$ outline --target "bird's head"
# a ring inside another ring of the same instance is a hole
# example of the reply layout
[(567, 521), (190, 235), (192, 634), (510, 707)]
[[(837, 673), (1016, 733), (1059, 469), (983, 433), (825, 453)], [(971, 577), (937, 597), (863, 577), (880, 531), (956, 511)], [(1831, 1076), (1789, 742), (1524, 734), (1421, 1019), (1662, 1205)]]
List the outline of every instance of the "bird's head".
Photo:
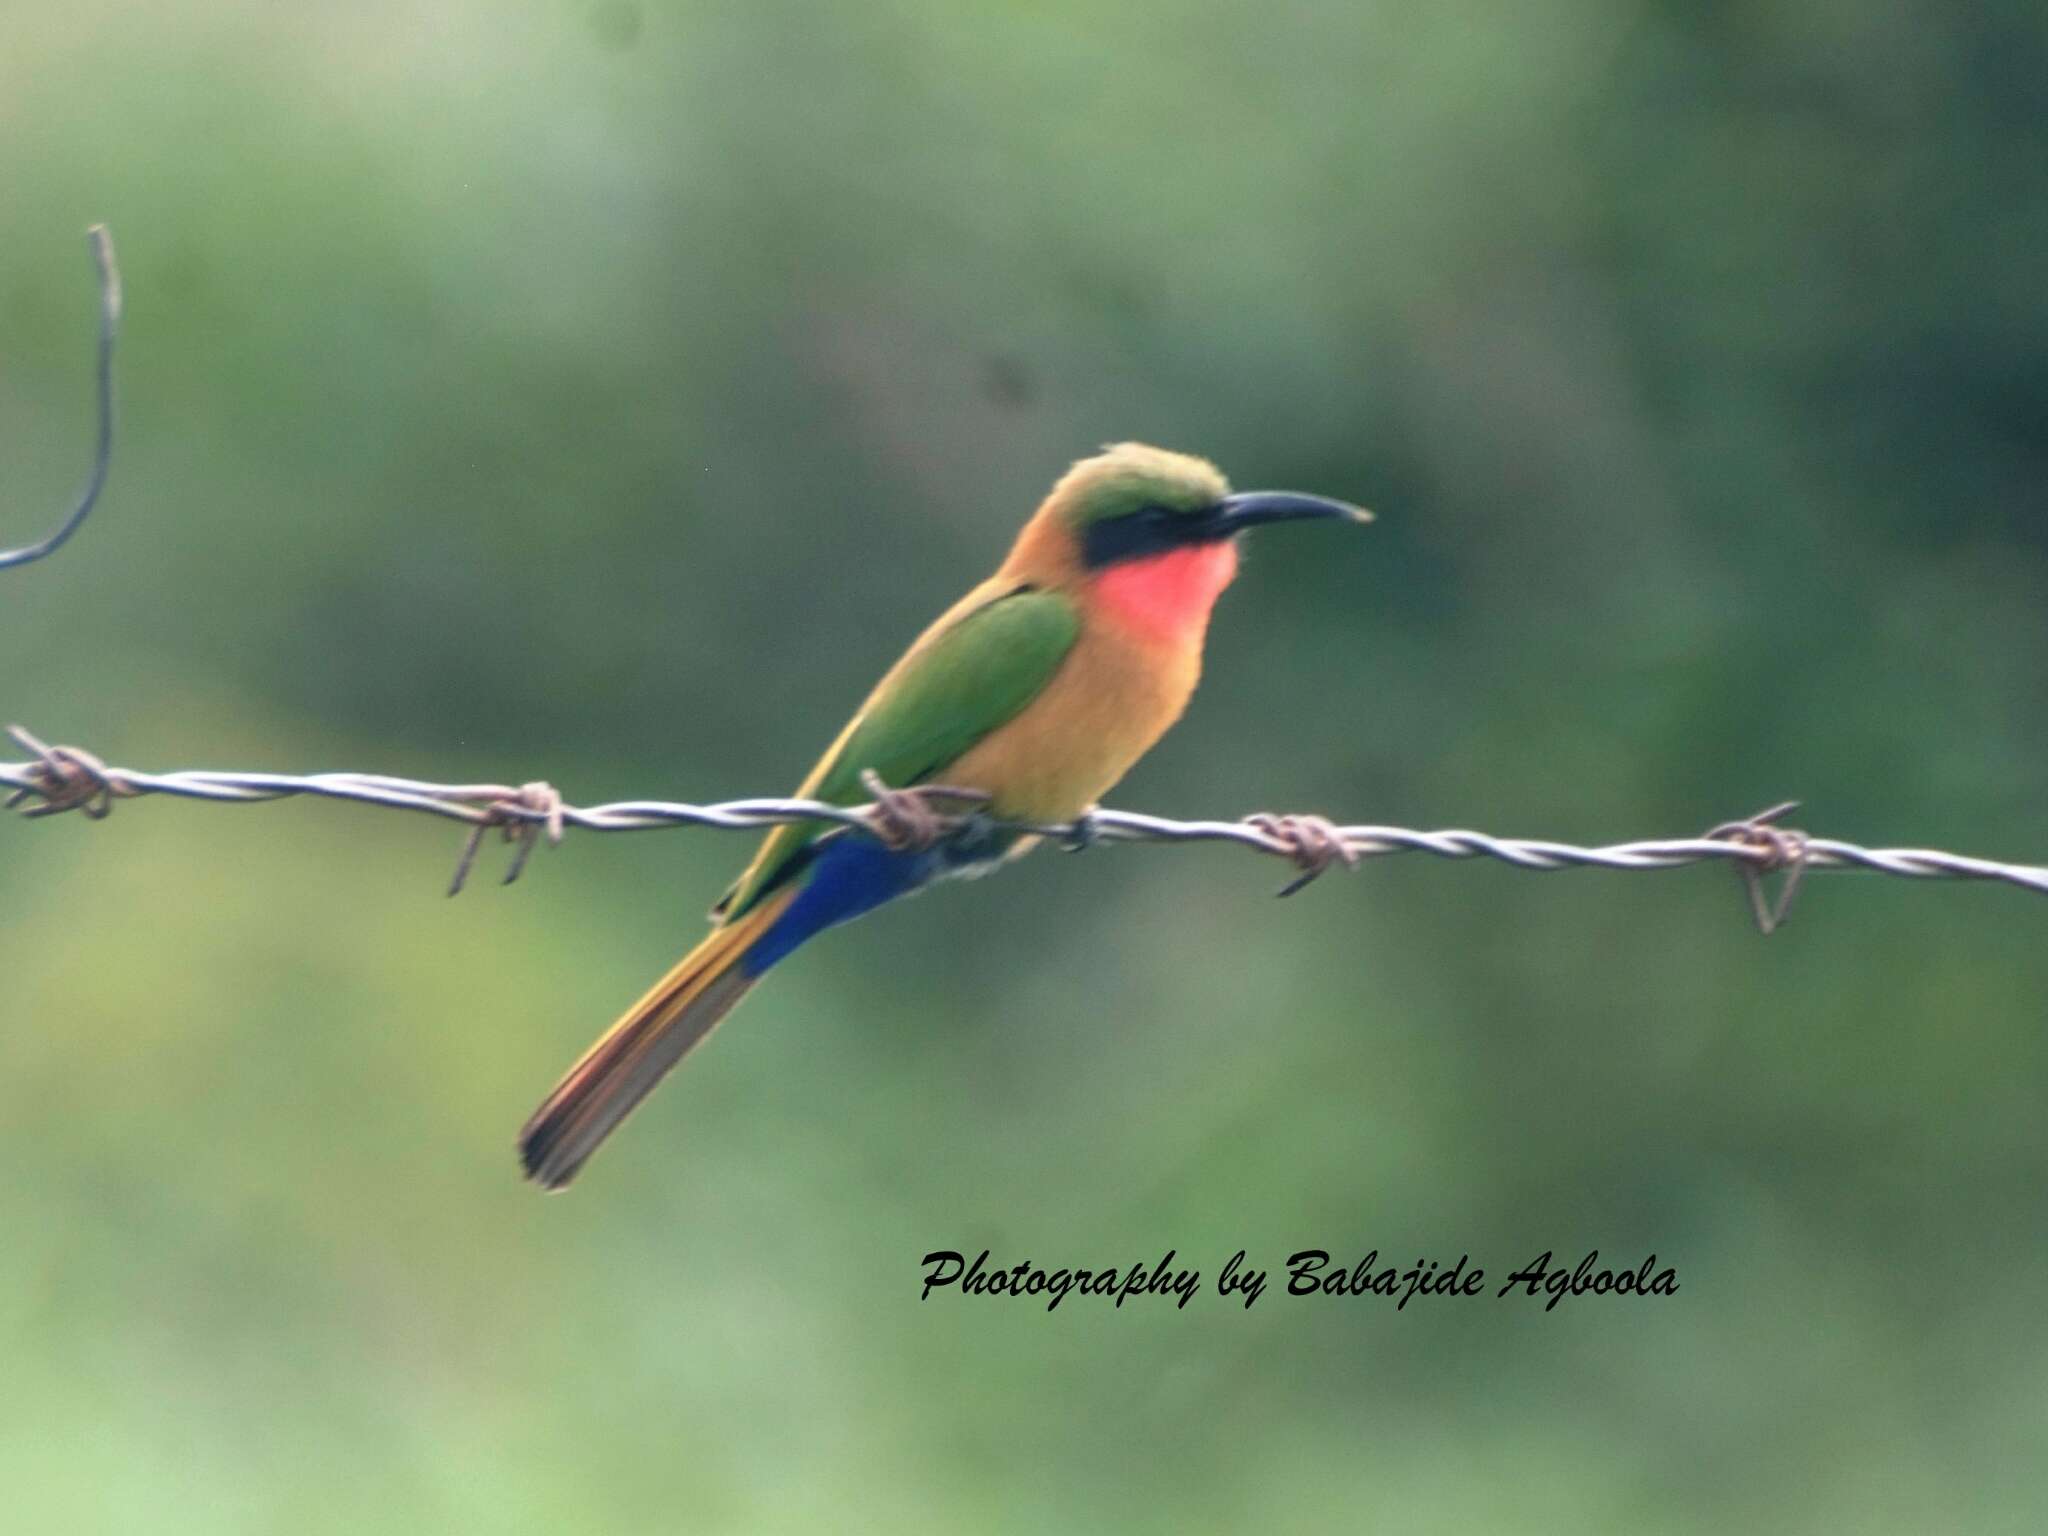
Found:
[(1136, 443), (1120, 443), (1076, 463), (1056, 485), (1020, 538), (1009, 563), (1026, 575), (1055, 572), (1090, 591), (1114, 613), (1149, 631), (1175, 633), (1202, 626), (1214, 601), (1236, 572), (1236, 536), (1257, 525), (1288, 520), (1330, 519), (1362, 523), (1372, 514), (1343, 502), (1291, 492), (1233, 493), (1223, 475), (1207, 460)]

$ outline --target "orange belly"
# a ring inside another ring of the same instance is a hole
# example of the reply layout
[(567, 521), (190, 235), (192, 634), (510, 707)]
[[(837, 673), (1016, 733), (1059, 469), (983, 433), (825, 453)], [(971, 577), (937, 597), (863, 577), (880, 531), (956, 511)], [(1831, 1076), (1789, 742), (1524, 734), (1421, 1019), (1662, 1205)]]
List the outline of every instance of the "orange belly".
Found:
[(1097, 803), (1182, 714), (1199, 679), (1202, 637), (1199, 629), (1167, 639), (1099, 619), (1090, 623), (1045, 688), (1017, 715), (932, 778), (932, 782), (985, 790), (993, 796), (990, 812), (1000, 819), (1069, 822)]

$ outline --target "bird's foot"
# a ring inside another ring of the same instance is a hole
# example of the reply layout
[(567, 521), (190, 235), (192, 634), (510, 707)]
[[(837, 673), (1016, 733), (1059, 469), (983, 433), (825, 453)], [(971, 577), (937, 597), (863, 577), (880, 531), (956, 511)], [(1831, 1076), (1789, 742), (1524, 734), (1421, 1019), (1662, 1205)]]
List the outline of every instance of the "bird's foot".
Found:
[(1097, 845), (1102, 837), (1102, 829), (1097, 817), (1099, 807), (1091, 806), (1075, 817), (1060, 840), (1060, 846), (1067, 852), (1083, 852)]
[(955, 817), (946, 841), (968, 862), (992, 855), (997, 849), (1000, 823), (984, 808), (978, 807)]
[(1282, 898), (1302, 890), (1340, 860), (1348, 869), (1355, 869), (1360, 862), (1361, 854), (1346, 843), (1335, 824), (1320, 815), (1260, 813), (1246, 818), (1247, 823), (1280, 846), (1278, 850), (1293, 860), (1302, 873), (1277, 893)]
[(899, 789), (888, 787), (872, 769), (861, 774), (861, 782), (873, 800), (867, 818), (875, 837), (894, 852), (924, 852), (953, 837), (972, 838), (978, 826), (985, 837), (990, 822), (981, 810), (992, 798), (984, 791), (948, 786), (921, 786)]

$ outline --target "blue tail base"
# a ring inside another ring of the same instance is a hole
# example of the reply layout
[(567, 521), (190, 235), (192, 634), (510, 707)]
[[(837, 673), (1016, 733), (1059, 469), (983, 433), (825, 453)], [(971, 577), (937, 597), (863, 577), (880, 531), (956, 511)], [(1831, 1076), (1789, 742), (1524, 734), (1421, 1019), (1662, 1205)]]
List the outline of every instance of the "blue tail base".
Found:
[(746, 976), (759, 976), (819, 932), (869, 912), (947, 872), (951, 862), (943, 848), (914, 852), (894, 852), (866, 836), (835, 836), (822, 842), (799, 878), (803, 884), (795, 897), (749, 948), (739, 964)]

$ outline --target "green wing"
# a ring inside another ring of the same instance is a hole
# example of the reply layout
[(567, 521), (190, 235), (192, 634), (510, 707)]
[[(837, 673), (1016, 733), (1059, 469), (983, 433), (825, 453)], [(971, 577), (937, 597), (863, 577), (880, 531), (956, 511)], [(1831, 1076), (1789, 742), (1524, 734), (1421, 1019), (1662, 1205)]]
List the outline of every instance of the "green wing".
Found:
[[(833, 804), (859, 804), (869, 799), (859, 777), (872, 768), (891, 788), (923, 783), (1015, 715), (1045, 686), (1078, 637), (1081, 619), (1070, 601), (1060, 594), (1022, 589), (973, 609), (918, 646), (898, 665), (797, 793)], [(828, 822), (805, 822), (778, 827), (767, 837), (749, 868), (713, 912), (728, 921), (741, 915), (787, 874), (793, 861), (833, 826)]]

